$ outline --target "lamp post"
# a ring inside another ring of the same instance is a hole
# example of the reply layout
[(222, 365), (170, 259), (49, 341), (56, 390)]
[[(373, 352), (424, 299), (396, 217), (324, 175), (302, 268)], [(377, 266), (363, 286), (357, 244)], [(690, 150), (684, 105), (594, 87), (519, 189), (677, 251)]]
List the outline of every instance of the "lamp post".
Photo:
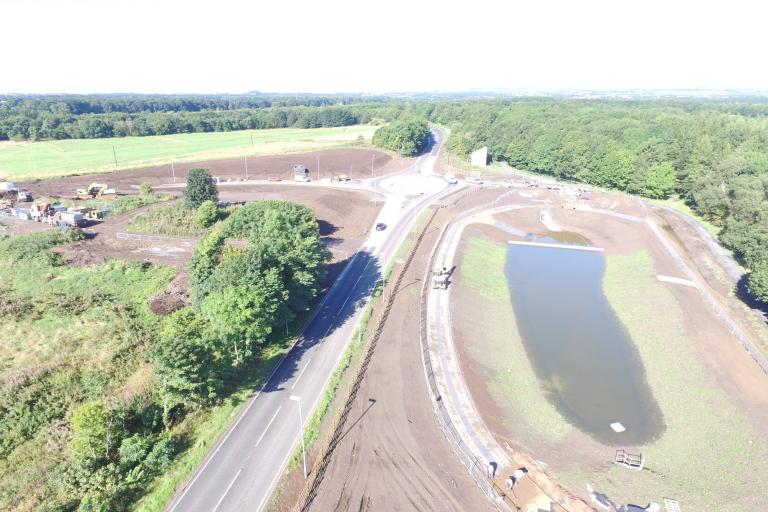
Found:
[(298, 402), (299, 420), (299, 434), (301, 437), (302, 449), (303, 465), (305, 481), (307, 478), (307, 474), (306, 457), (304, 436), (303, 429), (303, 420), (301, 410), (301, 397), (295, 395), (291, 395), (290, 400)]

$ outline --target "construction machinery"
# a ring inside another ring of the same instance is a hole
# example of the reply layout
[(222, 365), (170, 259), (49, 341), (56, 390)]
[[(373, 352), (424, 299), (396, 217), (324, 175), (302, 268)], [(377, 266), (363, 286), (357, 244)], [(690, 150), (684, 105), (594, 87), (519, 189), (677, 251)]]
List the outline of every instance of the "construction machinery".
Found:
[(78, 197), (90, 196), (91, 198), (95, 198), (104, 195), (112, 195), (116, 194), (115, 188), (109, 188), (107, 184), (99, 183), (92, 183), (86, 188), (78, 188), (76, 191)]
[(440, 289), (444, 290), (447, 289), (451, 272), (445, 267), (438, 269), (434, 269), (432, 272), (432, 289)]
[(332, 176), (331, 181), (334, 182), (346, 182), (350, 181), (350, 179), (347, 175), (343, 174), (339, 175), (336, 175)]

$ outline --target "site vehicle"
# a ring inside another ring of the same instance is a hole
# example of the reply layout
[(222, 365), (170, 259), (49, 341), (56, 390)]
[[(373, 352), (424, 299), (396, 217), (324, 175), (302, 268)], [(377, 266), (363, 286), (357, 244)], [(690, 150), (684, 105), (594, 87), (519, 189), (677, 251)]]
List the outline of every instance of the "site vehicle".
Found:
[(343, 174), (340, 175), (336, 175), (331, 178), (332, 183), (333, 182), (346, 182), (350, 181), (350, 179), (347, 175)]
[(457, 178), (452, 174), (448, 173), (444, 175), (444, 177), (445, 181), (450, 184), (457, 184), (458, 182)]
[(433, 269), (432, 274), (432, 289), (448, 289), (449, 280), (451, 273), (446, 267), (441, 267), (443, 268)]
[(283, 180), (280, 177), (276, 176), (269, 176), (267, 179), (268, 182), (279, 182)]
[(382, 231), (386, 229), (387, 227), (388, 226), (384, 223), (377, 223), (375, 227), (376, 231)]
[(85, 218), (82, 213), (65, 211), (58, 214), (60, 221), (60, 225), (72, 226), (73, 227), (78, 227), (82, 226), (85, 222)]
[(28, 202), (32, 201), (32, 195), (30, 192), (26, 191), (19, 191), (21, 190), (17, 191), (17, 201), (20, 202)]
[(98, 183), (91, 183), (88, 187), (84, 188), (78, 188), (76, 192), (78, 196), (89, 196), (93, 198), (101, 196), (107, 194), (114, 194), (117, 192), (112, 188), (108, 188), (108, 184)]

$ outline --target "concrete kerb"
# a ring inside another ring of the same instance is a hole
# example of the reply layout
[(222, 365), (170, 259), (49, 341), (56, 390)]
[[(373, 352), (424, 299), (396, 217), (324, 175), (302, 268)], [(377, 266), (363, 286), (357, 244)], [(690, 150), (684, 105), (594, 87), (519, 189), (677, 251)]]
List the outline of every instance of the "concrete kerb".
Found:
[[(460, 435), (449, 412), (444, 404), (444, 400), (434, 372), (428, 332), (427, 285), (430, 281), (431, 270), (435, 265), (438, 249), (444, 240), (448, 229), (480, 212), (495, 213), (525, 207), (527, 205), (509, 205), (501, 207), (492, 206), (514, 192), (510, 192), (501, 195), (488, 205), (482, 205), (467, 211), (448, 222), (439, 235), (429, 259), (422, 285), (420, 301), (420, 343), (425, 376), (428, 386), (435, 416), (446, 438), (451, 445), (460, 462), (466, 467), (470, 475), (495, 507), (500, 510), (511, 510), (507, 495), (491, 480), (486, 477), (485, 466)], [(558, 506), (562, 510), (568, 511), (561, 501), (555, 499), (537, 483), (533, 481), (536, 489)], [(569, 500), (575, 499), (574, 504), (582, 504), (583, 500), (569, 495)], [(510, 456), (509, 459), (516, 464), (520, 463)], [(592, 510), (585, 503), (583, 510)], [(582, 510), (579, 505), (578, 510)]]

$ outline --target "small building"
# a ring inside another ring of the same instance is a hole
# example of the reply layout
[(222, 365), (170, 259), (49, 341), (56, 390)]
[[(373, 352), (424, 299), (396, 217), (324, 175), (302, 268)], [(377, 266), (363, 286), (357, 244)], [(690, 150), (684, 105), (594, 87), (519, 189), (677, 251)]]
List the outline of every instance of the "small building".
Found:
[(294, 180), (295, 181), (305, 182), (310, 181), (309, 176), (309, 170), (306, 166), (299, 164), (293, 164), (293, 168)]
[(471, 153), (470, 158), (470, 164), (473, 166), (487, 166), (488, 162), (488, 150), (487, 146), (485, 146)]

